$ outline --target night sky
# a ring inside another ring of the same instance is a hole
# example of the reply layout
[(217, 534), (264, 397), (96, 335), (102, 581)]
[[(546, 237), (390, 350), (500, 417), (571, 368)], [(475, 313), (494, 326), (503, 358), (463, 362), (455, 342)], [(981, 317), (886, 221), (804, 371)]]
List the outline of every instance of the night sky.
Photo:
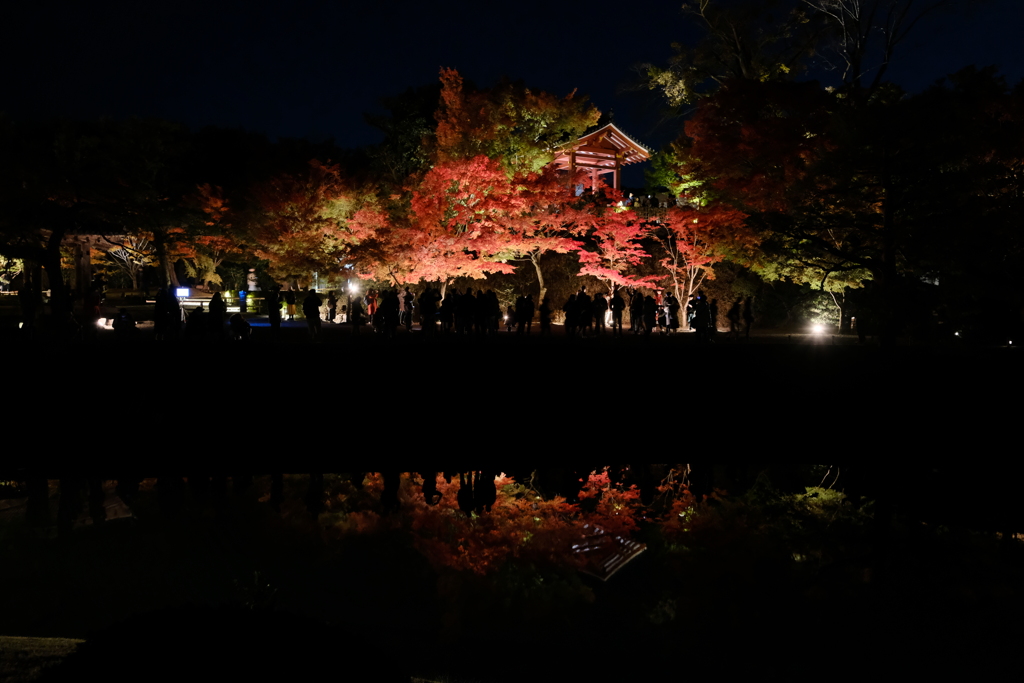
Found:
[[(616, 123), (650, 146), (659, 147), (675, 137), (676, 127), (658, 124), (657, 100), (648, 94), (624, 92), (636, 79), (634, 65), (643, 61), (663, 64), (671, 52), (670, 43), (695, 37), (680, 11), (680, 0), (641, 0), (625, 3), (524, 0), (513, 3), (363, 3), (296, 0), (286, 3), (182, 0), (174, 3), (147, 2), (33, 3), (5, 9), (0, 38), (4, 75), (0, 110), (15, 118), (64, 116), (72, 118), (154, 116), (200, 126), (242, 127), (275, 136), (333, 139), (342, 147), (356, 147), (380, 141), (380, 133), (363, 122), (363, 112), (377, 110), (379, 98), (435, 81), (440, 66), (455, 67), (479, 86), (491, 85), (504, 75), (563, 96), (577, 87), (602, 110), (614, 109)], [(921, 24), (898, 57), (888, 76), (911, 92), (969, 64), (997, 64), (1012, 84), (1024, 77), (1020, 38), (1024, 33), (1024, 3), (1020, 0), (961, 0)]]

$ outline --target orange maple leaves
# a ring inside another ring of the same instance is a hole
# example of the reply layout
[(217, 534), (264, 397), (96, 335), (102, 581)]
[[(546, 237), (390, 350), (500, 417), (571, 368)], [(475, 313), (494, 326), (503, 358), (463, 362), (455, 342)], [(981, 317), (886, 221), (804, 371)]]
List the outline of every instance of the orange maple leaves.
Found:
[[(585, 560), (571, 551), (589, 533), (588, 529), (595, 525), (615, 536), (628, 537), (638, 530), (638, 521), (645, 513), (637, 487), (613, 486), (606, 471), (590, 473), (580, 492), (580, 504), (571, 504), (561, 497), (546, 499), (533, 489), (503, 475), (494, 479), (498, 496), (490, 511), (481, 515), (464, 515), (458, 504), (459, 478), (455, 476), (450, 483), (438, 475), (436, 482), (439, 498), (436, 505), (429, 505), (419, 493), (420, 479), (411, 475), (403, 475), (399, 490), (400, 510), (385, 519), (366, 511), (355, 511), (342, 516), (336, 528), (345, 533), (357, 533), (375, 530), (383, 526), (402, 528), (411, 534), (414, 546), (438, 569), (444, 568), (484, 575), (492, 572), (511, 560), (542, 566), (581, 567)], [(378, 496), (383, 487), (379, 477), (372, 474), (368, 479), (367, 490)], [(673, 515), (692, 503), (692, 499), (670, 509)]]

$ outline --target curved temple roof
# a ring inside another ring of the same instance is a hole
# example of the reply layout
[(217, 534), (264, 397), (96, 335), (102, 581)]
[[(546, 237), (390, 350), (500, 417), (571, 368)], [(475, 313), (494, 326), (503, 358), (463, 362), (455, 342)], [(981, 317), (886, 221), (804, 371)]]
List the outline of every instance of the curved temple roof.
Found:
[(647, 147), (633, 139), (613, 124), (609, 123), (581, 137), (574, 143), (563, 148), (551, 163), (561, 170), (568, 170), (574, 168), (590, 168), (595, 174), (615, 173), (614, 187), (618, 187), (618, 170), (623, 166), (649, 160), (652, 153)]

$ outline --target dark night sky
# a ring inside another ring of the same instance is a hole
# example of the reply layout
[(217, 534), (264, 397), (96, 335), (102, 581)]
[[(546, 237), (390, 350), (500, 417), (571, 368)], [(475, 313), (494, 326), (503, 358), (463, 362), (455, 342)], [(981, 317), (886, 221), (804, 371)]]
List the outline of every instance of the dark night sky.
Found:
[[(353, 147), (379, 141), (379, 134), (363, 122), (362, 112), (376, 109), (377, 98), (435, 81), (440, 66), (452, 66), (483, 87), (506, 75), (562, 96), (576, 87), (603, 110), (614, 108), (618, 124), (651, 146), (660, 146), (674, 136), (669, 126), (658, 129), (654, 99), (620, 92), (633, 78), (632, 64), (647, 61), (662, 63), (671, 54), (670, 43), (693, 35), (679, 10), (681, 0), (640, 0), (626, 3), (523, 0), (512, 3), (361, 3), (296, 0), (286, 3), (182, 0), (174, 3), (134, 2), (38, 2), (5, 11), (0, 36), (4, 81), (0, 94), (0, 110), (16, 118), (32, 116), (98, 117), (157, 116), (197, 126), (211, 124), (255, 130), (274, 136), (334, 138), (340, 146)], [(1024, 0), (962, 0), (919, 27), (891, 70), (889, 77), (912, 92), (967, 64), (997, 64), (1012, 84), (1024, 77), (1020, 36), (1024, 34)]]

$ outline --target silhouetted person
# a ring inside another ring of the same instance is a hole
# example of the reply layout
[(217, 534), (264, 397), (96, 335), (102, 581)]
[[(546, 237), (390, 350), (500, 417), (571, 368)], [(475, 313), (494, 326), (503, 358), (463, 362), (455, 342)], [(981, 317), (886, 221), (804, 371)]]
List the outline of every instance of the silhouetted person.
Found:
[(517, 306), (516, 316), (518, 328), (516, 333), (529, 335), (532, 327), (532, 323), (534, 315), (534, 304), (531, 293), (522, 298), (521, 309)]
[(168, 325), (166, 333), (167, 339), (174, 341), (181, 337), (184, 316), (180, 303), (174, 289), (168, 289), (167, 295)]
[(490, 512), (497, 498), (497, 490), (494, 480), (497, 474), (490, 471), (482, 471), (477, 473), (473, 491), (474, 497), (475, 510), (479, 515), (483, 512)]
[(643, 298), (643, 327), (645, 336), (650, 336), (654, 328), (656, 323), (658, 307), (656, 301), (652, 296), (648, 295)]
[(605, 322), (606, 314), (609, 307), (606, 297), (603, 293), (595, 294), (592, 305), (592, 311), (594, 319), (594, 331), (595, 335), (599, 335), (604, 332), (606, 327)]
[(327, 321), (333, 323), (337, 315), (337, 308), (338, 300), (333, 290), (329, 293), (327, 301), (328, 311), (327, 315), (328, 315)]
[(644, 329), (644, 297), (639, 291), (634, 289), (631, 294), (629, 307), (631, 319), (631, 330), (634, 335), (640, 334)]
[(545, 295), (541, 302), (539, 309), (540, 321), (540, 332), (541, 336), (551, 336), (551, 323), (552, 309), (549, 297)]
[(232, 339), (236, 341), (245, 341), (249, 340), (251, 333), (251, 326), (240, 313), (234, 313), (229, 321), (229, 326), (231, 331)]
[(495, 335), (497, 334), (502, 316), (500, 305), (497, 295), (494, 291), (489, 289), (486, 293), (485, 297), (488, 314), (488, 334)]
[(399, 323), (400, 305), (398, 293), (394, 290), (386, 290), (381, 294), (378, 312), (380, 319), (380, 329), (384, 334), (386, 338), (391, 339), (395, 337), (397, 328)]
[(729, 334), (734, 340), (738, 341), (740, 329), (740, 321), (742, 313), (742, 297), (738, 297), (733, 304), (727, 313), (727, 318), (729, 322)]
[(660, 291), (655, 293), (654, 297), (657, 311), (656, 322), (660, 334), (663, 336), (666, 332), (667, 318), (666, 308), (664, 304), (664, 297)]
[(586, 287), (582, 285), (577, 296), (577, 307), (578, 325), (581, 336), (586, 336), (588, 332), (592, 331), (592, 321), (593, 317), (592, 302), (590, 297), (586, 292)]
[(612, 313), (612, 330), (613, 336), (622, 336), (623, 315), (626, 305), (618, 287), (614, 287), (609, 307)]
[(295, 319), (297, 296), (295, 291), (290, 288), (284, 293), (284, 300), (286, 304), (288, 320), (291, 321)]
[(205, 339), (208, 329), (208, 325), (207, 316), (202, 305), (199, 305), (188, 315), (185, 326), (185, 337), (192, 340)]
[(435, 499), (439, 494), (436, 483), (437, 471), (419, 472), (423, 481), (422, 492), (425, 502), (429, 505), (434, 505), (438, 502)]
[(460, 487), (457, 493), (457, 500), (459, 508), (464, 514), (469, 515), (473, 512), (475, 505), (473, 490), (473, 473), (470, 471), (468, 481), (465, 473), (459, 472), (460, 483)]
[(132, 339), (137, 332), (136, 322), (134, 316), (125, 308), (121, 308), (112, 323), (116, 338), (123, 340)]
[(571, 337), (575, 336), (578, 324), (577, 301), (577, 296), (573, 293), (562, 307), (565, 316), (564, 323), (567, 336)]
[(315, 340), (319, 337), (321, 329), (320, 308), (322, 301), (317, 294), (315, 289), (311, 289), (303, 301), (303, 311), (311, 338)]
[(453, 329), (454, 325), (456, 305), (455, 300), (455, 295), (453, 291), (448, 291), (443, 298), (438, 313), (442, 334), (449, 334)]
[(709, 331), (710, 323), (710, 307), (702, 291), (698, 291), (694, 304), (693, 327), (697, 334), (697, 342), (704, 343), (710, 341)]
[(436, 327), (438, 316), (438, 304), (440, 297), (436, 290), (428, 287), (419, 298), (419, 302), (421, 321), (421, 331), (429, 335), (433, 335), (436, 331)]
[(226, 303), (224, 302), (220, 292), (216, 292), (209, 302), (209, 306), (208, 321), (210, 333), (214, 340), (221, 340), (223, 337), (223, 333), (227, 309)]
[(384, 508), (384, 514), (390, 514), (393, 510), (397, 510), (401, 504), (398, 501), (398, 484), (401, 483), (401, 471), (389, 469), (381, 472), (381, 476), (384, 480), (384, 488), (381, 493), (381, 507)]
[(401, 296), (401, 324), (405, 326), (407, 331), (411, 332), (413, 321), (413, 313), (415, 297), (411, 292), (408, 285)]
[(677, 298), (671, 292), (666, 295), (664, 302), (666, 313), (666, 324), (670, 334), (678, 331), (680, 324), (680, 304)]
[(357, 299), (352, 301), (352, 309), (350, 313), (350, 319), (352, 324), (353, 334), (358, 334), (360, 328), (365, 322), (365, 317), (361, 302)]

